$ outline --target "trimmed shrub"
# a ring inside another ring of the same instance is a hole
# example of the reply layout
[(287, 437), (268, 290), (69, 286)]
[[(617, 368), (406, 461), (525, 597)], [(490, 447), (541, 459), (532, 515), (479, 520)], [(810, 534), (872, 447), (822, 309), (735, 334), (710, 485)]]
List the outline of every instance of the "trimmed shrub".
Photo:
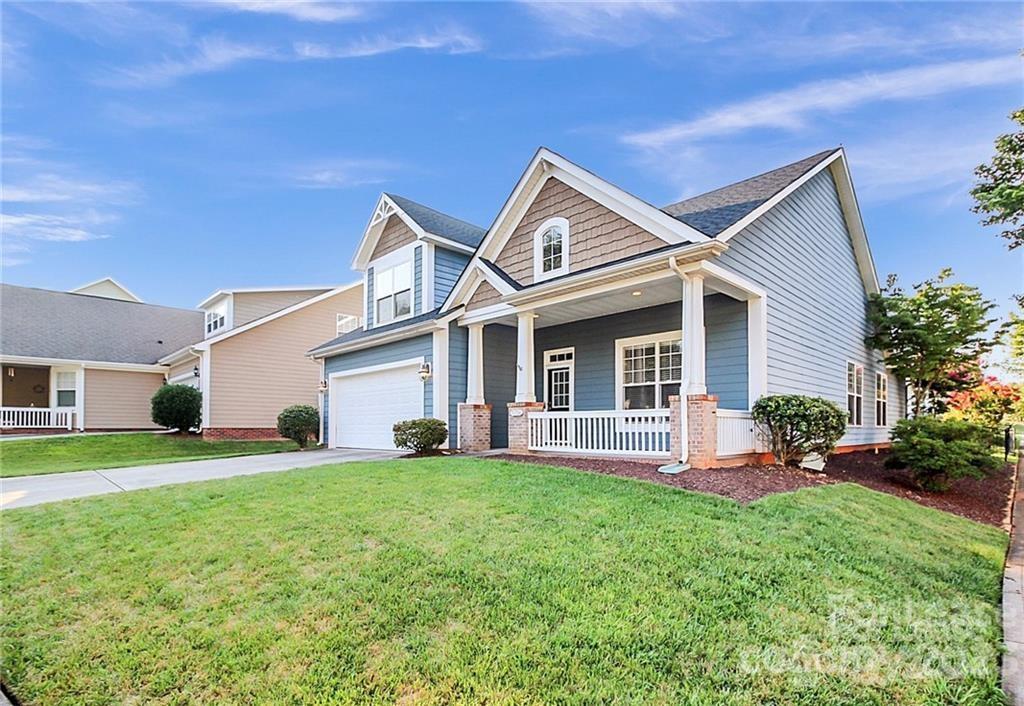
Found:
[(760, 432), (768, 442), (777, 462), (784, 465), (794, 465), (810, 454), (817, 454), (826, 459), (834, 452), (836, 444), (846, 431), (847, 414), (832, 402), (823, 399), (798, 395), (773, 395), (760, 398), (752, 407), (752, 416)]
[(964, 477), (981, 477), (998, 467), (998, 460), (990, 453), (996, 438), (991, 429), (979, 424), (956, 419), (944, 419), (927, 417), (899, 420), (893, 429), (891, 453), (885, 464), (890, 467), (909, 469), (912, 479), (923, 490), (942, 491), (948, 488), (951, 481)]
[(165, 384), (151, 397), (151, 417), (153, 422), (168, 429), (176, 429), (183, 433), (188, 433), (190, 429), (197, 428), (202, 424), (202, 395), (200, 391), (192, 386), (179, 384)]
[(319, 434), (320, 421), (319, 412), (315, 407), (308, 405), (293, 405), (284, 409), (277, 417), (277, 431), (283, 437), (293, 440), (302, 448), (306, 447), (310, 438), (314, 438)]
[(448, 437), (447, 425), (441, 420), (430, 418), (419, 418), (410, 420), (400, 421), (393, 426), (394, 440), (396, 447), (410, 450), (416, 453), (423, 453), (437, 449)]

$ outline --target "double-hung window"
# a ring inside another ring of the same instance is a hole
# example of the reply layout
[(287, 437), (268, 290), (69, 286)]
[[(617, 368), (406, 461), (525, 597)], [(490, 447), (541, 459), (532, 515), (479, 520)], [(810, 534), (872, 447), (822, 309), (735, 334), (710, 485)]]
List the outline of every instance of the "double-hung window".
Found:
[(620, 405), (622, 409), (664, 409), (669, 407), (668, 397), (672, 395), (679, 395), (682, 377), (682, 359), (681, 342), (678, 334), (661, 334), (663, 335), (620, 341), (617, 358), (621, 373)]
[(875, 390), (875, 426), (887, 426), (888, 379), (886, 373), (876, 373)]
[(222, 313), (214, 312), (207, 312), (206, 317), (206, 333), (211, 334), (217, 330), (225, 326), (225, 317)]
[(76, 404), (76, 372), (57, 372), (55, 377), (56, 399), (56, 405), (59, 407), (74, 407)]
[(848, 361), (847, 366), (847, 395), (848, 425), (855, 426), (860, 426), (862, 423), (863, 405), (863, 382), (864, 371), (863, 366)]
[(412, 309), (412, 261), (407, 261), (375, 273), (374, 290), (376, 318), (376, 324), (385, 324), (395, 320), (409, 316)]

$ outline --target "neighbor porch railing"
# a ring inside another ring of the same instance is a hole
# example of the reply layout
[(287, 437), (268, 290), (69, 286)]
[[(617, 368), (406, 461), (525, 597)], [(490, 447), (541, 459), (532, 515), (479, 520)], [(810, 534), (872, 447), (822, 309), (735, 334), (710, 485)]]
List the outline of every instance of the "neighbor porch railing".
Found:
[(670, 436), (669, 409), (655, 410), (544, 412), (528, 412), (529, 449), (533, 451), (566, 452), (594, 455), (639, 456), (666, 457), (670, 455)]
[(0, 428), (11, 429), (73, 429), (75, 408), (71, 407), (60, 408), (8, 407), (0, 407)]
[(717, 457), (724, 457), (764, 452), (767, 448), (760, 439), (749, 411), (745, 410), (717, 409)]

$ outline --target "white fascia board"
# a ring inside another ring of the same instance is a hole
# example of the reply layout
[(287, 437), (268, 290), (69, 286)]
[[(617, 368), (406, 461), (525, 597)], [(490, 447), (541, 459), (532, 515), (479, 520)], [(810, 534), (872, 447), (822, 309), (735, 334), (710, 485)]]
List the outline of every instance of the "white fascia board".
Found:
[(831, 167), (847, 227), (850, 234), (858, 265), (866, 291), (871, 294), (880, 292), (880, 286), (867, 235), (844, 149), (839, 148), (839, 159), (835, 160)]
[(191, 358), (198, 357), (198, 353), (195, 349), (195, 344), (190, 344), (161, 358), (156, 362), (159, 364), (172, 366)]
[(203, 309), (222, 296), (229, 296), (238, 293), (264, 293), (275, 292), (320, 291), (336, 289), (340, 285), (334, 284), (328, 284), (326, 285), (296, 285), (269, 287), (250, 287), (226, 289), (219, 289), (198, 304), (196, 308)]
[(415, 325), (384, 332), (361, 338), (351, 342), (338, 344), (329, 348), (313, 349), (307, 355), (314, 360), (380, 345), (432, 332), (436, 328), (437, 320), (429, 320)]
[(216, 302), (220, 298), (229, 296), (233, 290), (218, 289), (199, 303), (196, 307), (198, 309), (204, 309)]
[[(476, 267), (484, 279), (496, 289), (500, 294), (504, 295), (511, 294), (518, 291), (506, 281), (491, 270), (487, 265), (477, 261)], [(474, 289), (469, 295), (470, 298), (475, 291), (475, 286)]]
[(508, 304), (498, 303), (470, 311), (460, 315), (458, 321), (460, 325), (465, 326), (477, 323), (486, 323), (511, 316), (515, 316), (518, 312), (515, 308)]
[(422, 239), (448, 249), (452, 249), (471, 254), (475, 252), (475, 248), (470, 246), (465, 245), (436, 234), (424, 230), (425, 235)]
[(127, 363), (74, 359), (66, 359), (11, 355), (0, 355), (0, 364), (53, 366), (74, 365), (88, 368), (132, 372), (143, 372), (166, 373), (169, 366), (159, 364)]
[(214, 344), (262, 325), (283, 317), (312, 305), (326, 300), (346, 291), (362, 285), (362, 280), (344, 285), (304, 300), (282, 310), (261, 317), (236, 328), (230, 329), (218, 335), (197, 343), (193, 347), (197, 350), (207, 350)]
[[(383, 226), (392, 215), (398, 215), (402, 220), (413, 232), (419, 240), (427, 240), (429, 234), (393, 201), (386, 194), (382, 194), (367, 226), (352, 261), (352, 268), (358, 271), (365, 270), (370, 262), (370, 257), (383, 230)], [(385, 216), (378, 218), (378, 213), (388, 213)]]

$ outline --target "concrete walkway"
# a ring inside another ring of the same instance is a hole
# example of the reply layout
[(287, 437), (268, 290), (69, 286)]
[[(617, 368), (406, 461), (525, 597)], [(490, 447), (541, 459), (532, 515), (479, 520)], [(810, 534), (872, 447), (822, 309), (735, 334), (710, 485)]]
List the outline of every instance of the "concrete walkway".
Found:
[(1024, 480), (1021, 475), (1024, 468), (1024, 456), (1018, 462), (1015, 482), (1011, 521), (1011, 539), (1004, 570), (1003, 591), (1003, 632), (1006, 652), (1003, 656), (1002, 671), (1003, 687), (1011, 704), (1024, 706)]
[(9, 509), (68, 499), (190, 482), (356, 461), (391, 459), (399, 457), (404, 452), (348, 449), (320, 450), (282, 453), (171, 463), (103, 470), (71, 472), (0, 479), (0, 508)]

